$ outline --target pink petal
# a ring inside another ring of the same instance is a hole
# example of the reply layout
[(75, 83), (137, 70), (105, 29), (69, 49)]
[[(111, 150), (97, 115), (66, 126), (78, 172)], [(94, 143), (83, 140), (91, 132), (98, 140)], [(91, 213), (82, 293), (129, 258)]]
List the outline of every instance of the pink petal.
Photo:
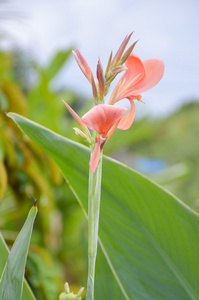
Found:
[(96, 106), (95, 106), (82, 117), (82, 120), (87, 127), (91, 129), (96, 130), (99, 134), (103, 134), (105, 135), (115, 122), (117, 122), (122, 116), (125, 112), (126, 108), (110, 105), (104, 104), (100, 104)]
[(121, 117), (110, 129), (107, 134), (107, 138), (106, 141), (109, 139), (117, 128), (119, 123), (121, 119)]
[(161, 79), (163, 75), (164, 71), (164, 64), (162, 60), (155, 58), (151, 59), (149, 59), (144, 61), (143, 63), (146, 71), (146, 76), (134, 86), (133, 91), (128, 94), (127, 95), (126, 97), (136, 96), (136, 95), (146, 91), (154, 87)]
[(89, 131), (87, 127), (83, 122), (82, 120), (72, 108), (63, 100), (62, 100), (65, 105), (70, 113), (79, 125), (83, 130), (85, 133), (89, 132)]
[(128, 69), (126, 73), (126, 81), (130, 81), (139, 74), (142, 73), (144, 77), (145, 73), (145, 67), (141, 59), (133, 52), (132, 52), (130, 56), (128, 58), (125, 63), (125, 65)]
[[(145, 72), (145, 67), (143, 63), (139, 57), (135, 54), (132, 51), (132, 53), (128, 58), (125, 63), (126, 67), (128, 68), (127, 70), (121, 78), (114, 90), (113, 93), (116, 91), (118, 86), (121, 85), (119, 88), (117, 98), (116, 102), (124, 98), (126, 98), (126, 95), (130, 93), (135, 89), (134, 87), (143, 79), (144, 79), (146, 71)], [(123, 82), (122, 84), (120, 83)]]
[(99, 139), (91, 155), (90, 162), (89, 161), (89, 166), (92, 172), (95, 173), (95, 171), (97, 167), (99, 162), (101, 149), (100, 148), (100, 139)]
[(133, 122), (135, 115), (135, 105), (133, 99), (129, 99), (131, 106), (130, 110), (129, 111), (128, 113), (123, 116), (119, 123), (117, 127), (118, 129), (125, 130), (129, 129)]

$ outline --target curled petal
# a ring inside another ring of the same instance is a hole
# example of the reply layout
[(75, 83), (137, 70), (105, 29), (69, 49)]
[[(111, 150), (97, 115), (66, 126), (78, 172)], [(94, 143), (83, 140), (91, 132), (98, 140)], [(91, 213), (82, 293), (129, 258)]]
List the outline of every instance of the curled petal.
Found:
[(130, 81), (139, 74), (141, 73), (143, 78), (145, 75), (145, 67), (141, 59), (133, 52), (132, 52), (130, 56), (128, 58), (125, 63), (125, 65), (127, 68), (128, 69), (126, 73), (126, 82), (128, 82)]
[(134, 91), (136, 84), (140, 82), (145, 76), (146, 71), (143, 63), (139, 57), (136, 54), (132, 53), (131, 54), (128, 58), (125, 63), (125, 65), (127, 68), (127, 70), (121, 78), (117, 85), (116, 86), (113, 92), (113, 94), (119, 85), (119, 88), (117, 96), (116, 101), (118, 101), (125, 98), (133, 91)]
[(134, 96), (141, 93), (146, 91), (154, 87), (161, 79), (164, 73), (164, 69), (165, 69), (163, 61), (159, 59), (155, 58), (151, 59), (150, 59), (143, 61), (143, 63), (146, 72), (144, 78), (141, 79), (133, 88), (132, 94), (127, 94), (127, 98), (130, 96)]
[(100, 146), (100, 140), (99, 138), (91, 155), (91, 156), (89, 164), (89, 166), (92, 172), (95, 173), (95, 171), (97, 167), (99, 162), (101, 149)]
[(96, 130), (99, 134), (106, 135), (108, 131), (113, 125), (115, 123), (120, 119), (125, 112), (126, 108), (111, 105), (103, 104), (99, 104), (94, 107), (89, 111), (82, 117), (82, 120), (87, 127), (93, 130)]
[(121, 78), (113, 92), (114, 93), (118, 86), (119, 86), (116, 99), (115, 100), (116, 102), (122, 99), (127, 98), (136, 98), (138, 94), (139, 94), (148, 90), (155, 86), (161, 79), (163, 75), (164, 71), (164, 64), (162, 60), (155, 58), (146, 60), (142, 62), (138, 56), (132, 53), (128, 58), (125, 63), (127, 70)]
[(118, 129), (125, 130), (129, 129), (132, 124), (134, 120), (135, 114), (135, 105), (133, 99), (129, 99), (131, 106), (129, 112), (122, 117), (117, 127)]

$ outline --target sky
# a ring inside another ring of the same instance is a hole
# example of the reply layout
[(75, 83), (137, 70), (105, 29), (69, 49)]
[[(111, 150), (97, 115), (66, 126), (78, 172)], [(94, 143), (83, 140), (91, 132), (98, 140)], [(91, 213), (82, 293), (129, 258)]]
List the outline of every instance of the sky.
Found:
[[(137, 55), (143, 60), (155, 57), (162, 59), (165, 64), (165, 74), (159, 84), (154, 88), (142, 95), (142, 99), (145, 104), (136, 103), (136, 109), (140, 114), (145, 113), (155, 116), (165, 115), (178, 109), (182, 104), (193, 99), (199, 100), (199, 78), (198, 74), (199, 66), (199, 20), (198, 16), (199, 8), (199, 0), (193, 0), (186, 1), (170, 0), (165, 1), (159, 0), (150, 1), (144, 0), (129, 1), (125, 0), (38, 0), (31, 1), (21, 0), (11, 0), (1, 5), (0, 18), (8, 12), (9, 18), (5, 18), (1, 24), (4, 30), (10, 34), (13, 42), (22, 48), (43, 65), (47, 64), (50, 59), (56, 51), (71, 47), (79, 49), (95, 73), (98, 58), (99, 56), (105, 69), (111, 50), (115, 53), (126, 35), (134, 31), (130, 43), (139, 40), (134, 50)], [(54, 83), (58, 87), (71, 87), (90, 99), (92, 95), (90, 85), (78, 68), (75, 60), (72, 56)]]

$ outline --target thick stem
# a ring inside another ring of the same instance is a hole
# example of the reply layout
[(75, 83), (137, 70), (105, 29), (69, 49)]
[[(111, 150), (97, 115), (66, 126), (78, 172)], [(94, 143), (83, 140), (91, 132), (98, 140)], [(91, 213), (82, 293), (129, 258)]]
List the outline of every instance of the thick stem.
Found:
[(88, 204), (88, 270), (87, 291), (86, 300), (94, 300), (94, 289), (95, 269), (95, 265), (97, 253), (98, 236), (99, 218), (100, 208), (101, 188), (102, 166), (102, 154), (101, 152), (100, 160), (97, 168), (94, 174), (90, 169), (89, 172), (89, 181)]

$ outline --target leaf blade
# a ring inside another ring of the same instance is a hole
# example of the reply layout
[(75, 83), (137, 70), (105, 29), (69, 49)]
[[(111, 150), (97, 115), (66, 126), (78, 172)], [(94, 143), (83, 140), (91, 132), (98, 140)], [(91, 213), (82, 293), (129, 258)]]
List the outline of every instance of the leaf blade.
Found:
[[(21, 299), (21, 297), (25, 298), (29, 293), (27, 284), (23, 292), (23, 281), (25, 266), (30, 240), (32, 230), (34, 221), (37, 213), (37, 207), (33, 206), (30, 211), (26, 220), (12, 248), (8, 257), (7, 262), (4, 269), (1, 277), (0, 292), (0, 299), (8, 300), (11, 299)], [(4, 248), (4, 258), (6, 255), (6, 251)]]
[[(124, 288), (124, 299), (165, 299), (182, 300), (197, 299), (199, 295), (199, 264), (198, 260), (199, 240), (199, 219), (198, 215), (176, 198), (143, 176), (116, 161), (104, 157), (103, 166), (102, 195), (100, 225), (100, 238), (113, 270)], [(87, 208), (87, 183), (89, 152), (87, 148), (60, 136), (26, 119), (15, 114), (9, 114), (30, 137), (52, 156), (59, 166), (86, 214)]]

